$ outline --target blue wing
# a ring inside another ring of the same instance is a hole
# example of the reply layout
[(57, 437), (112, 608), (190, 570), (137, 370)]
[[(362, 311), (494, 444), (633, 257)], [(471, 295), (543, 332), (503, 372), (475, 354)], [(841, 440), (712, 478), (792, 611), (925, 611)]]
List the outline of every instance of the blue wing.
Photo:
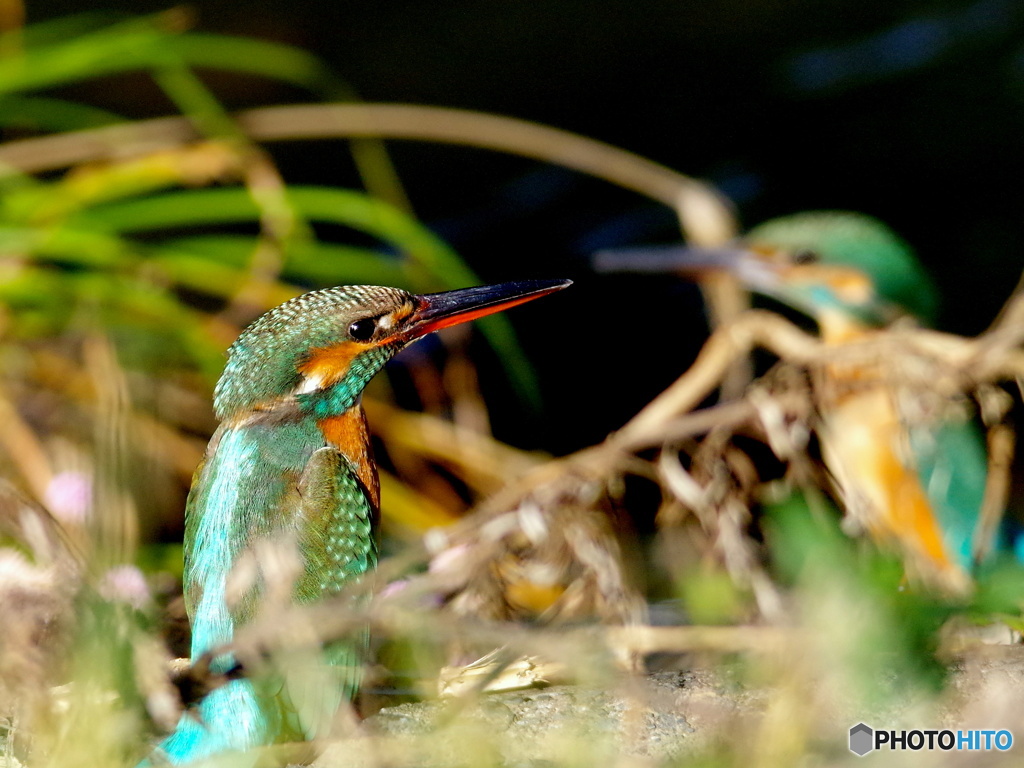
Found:
[(972, 569), (973, 542), (979, 522), (988, 469), (987, 454), (981, 433), (973, 422), (944, 421), (940, 424), (910, 428), (910, 444), (916, 460), (918, 475), (943, 532), (946, 546), (953, 560), (970, 573)]
[[(258, 588), (229, 605), (227, 591), (229, 575), (238, 558), (259, 539), (293, 534), (304, 562), (304, 572), (296, 587), (296, 600), (307, 602), (339, 590), (348, 580), (374, 566), (377, 554), (373, 531), (375, 511), (347, 459), (326, 443), (315, 422), (304, 420), (286, 422), (264, 419), (237, 426), (222, 426), (211, 442), (205, 463), (198, 469), (186, 511), (185, 562), (186, 603), (192, 623), (192, 659), (232, 640), (236, 629), (250, 620), (259, 602)], [(248, 679), (234, 680), (204, 697), (196, 715), (185, 713), (175, 731), (159, 747), (171, 763), (184, 763), (229, 750), (243, 750), (296, 736), (311, 737), (324, 731), (341, 702), (355, 691), (366, 642), (364, 638), (280, 660), (278, 680), (257, 685)], [(213, 664), (225, 671), (234, 661), (224, 656)]]

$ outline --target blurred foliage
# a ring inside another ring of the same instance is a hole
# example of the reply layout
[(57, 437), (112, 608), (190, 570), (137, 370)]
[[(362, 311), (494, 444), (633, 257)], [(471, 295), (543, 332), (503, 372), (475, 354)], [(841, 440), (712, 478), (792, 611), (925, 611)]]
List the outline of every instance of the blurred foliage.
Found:
[[(172, 655), (158, 639), (183, 634), (173, 581), (181, 574), (177, 545), (138, 547), (180, 514), (189, 477), (214, 426), (208, 400), (226, 348), (248, 319), (305, 289), (350, 282), (390, 284), (424, 292), (479, 282), (457, 253), (412, 216), (381, 145), (365, 140), (351, 145), (366, 190), (287, 184), (267, 151), (247, 139), (196, 69), (238, 72), (285, 82), (326, 100), (352, 97), (345, 84), (309, 53), (280, 44), (191, 31), (189, 13), (177, 9), (155, 17), (116, 19), (96, 14), (10, 30), (0, 37), (0, 121), (9, 138), (124, 123), (132, 120), (59, 95), (70, 84), (127, 72), (143, 73), (197, 129), (193, 142), (37, 176), (0, 168), (0, 472), (15, 483), (0, 494), (0, 608), (6, 622), (0, 649), (0, 765), (128, 765), (146, 753), (152, 733), (174, 726), (182, 700), (164, 670)], [(439, 666), (477, 659), (467, 698), (444, 714), (438, 732), (450, 726), (487, 685), (520, 675), (535, 684), (563, 680), (617, 692), (626, 702), (644, 698), (622, 666), (639, 667), (656, 651), (724, 670), (723, 700), (743, 687), (769, 691), (755, 707), (732, 707), (688, 753), (658, 754), (663, 764), (790, 765), (807, 758), (838, 764), (848, 757), (835, 718), (895, 725), (908, 700), (914, 727), (935, 727), (949, 696), (950, 626), (1003, 621), (1019, 629), (1024, 568), (1005, 560), (984, 569), (970, 595), (939, 595), (907, 582), (899, 559), (841, 531), (837, 512), (807, 490), (829, 484), (803, 467), (813, 456), (785, 457), (785, 502), (765, 503), (765, 486), (781, 478), (748, 477), (755, 462), (714, 422), (674, 438), (661, 433), (703, 399), (655, 421), (655, 439), (627, 429), (601, 447), (552, 463), (490, 440), (471, 364), (455, 345), (443, 370), (417, 357), (409, 374), (429, 413), (412, 415), (388, 405), (385, 385), (368, 405), (372, 425), (386, 445), (385, 518), (389, 530), (419, 544), (382, 567), (383, 595), (363, 616), (338, 618), (338, 606), (317, 606), (287, 615), (240, 642), (239, 655), (255, 668), (288, 647), (280, 622), (303, 622), (321, 640), (366, 620), (385, 649), (371, 679), (413, 698), (431, 698)], [(637, 566), (630, 579), (620, 548), (633, 474), (656, 481), (663, 568)], [(638, 635), (593, 627), (595, 615), (610, 625), (640, 622), (644, 613), (635, 582), (668, 582), (676, 627), (641, 627)], [(503, 318), (492, 318), (483, 328), (525, 398), (535, 397), (528, 364)], [(635, 758), (618, 752), (602, 737), (573, 735), (558, 751), (560, 764), (634, 765)], [(509, 764), (481, 726), (451, 764)], [(400, 747), (382, 738), (370, 765), (422, 765), (431, 743)], [(708, 469), (701, 504), (684, 502), (695, 488), (678, 482), (697, 467)], [(419, 539), (425, 529), (454, 522), (472, 501), (489, 496), (479, 515)], [(813, 432), (813, 409), (806, 397), (791, 420)], [(767, 445), (773, 441), (752, 414), (744, 425)], [(450, 411), (461, 417), (454, 425), (437, 416)], [(699, 705), (685, 715), (700, 721)]]
[[(10, 169), (0, 175), (0, 296), (5, 333), (0, 341), (13, 413), (50, 412), (45, 424), (28, 418), (6, 442), (6, 464), (48, 508), (52, 479), (63, 471), (51, 445), (60, 440), (70, 463), (89, 462), (90, 420), (108, 382), (85, 375), (83, 344), (106, 345), (107, 364), (119, 370), (131, 422), (121, 437), (133, 445), (119, 461), (134, 462), (141, 451), (153, 458), (144, 471), (153, 487), (172, 490), (175, 480), (166, 471), (186, 480), (199, 456), (200, 438), (212, 428), (205, 401), (222, 365), (224, 349), (248, 320), (304, 290), (346, 283), (389, 284), (424, 293), (481, 282), (454, 251), (407, 212), (386, 157), (376, 141), (353, 142), (353, 155), (371, 190), (288, 186), (265, 151), (247, 140), (194, 69), (221, 70), (275, 79), (323, 97), (348, 97), (347, 87), (311, 54), (277, 43), (189, 31), (190, 14), (179, 8), (156, 16), (113, 21), (99, 13), (7, 32), (0, 40), (0, 112), (12, 136), (127, 122), (126, 118), (46, 93), (77, 82), (131, 71), (143, 73), (191, 120), (197, 131), (196, 141), (155, 152), (133, 147), (122, 158), (76, 166), (59, 175), (29, 176)], [(537, 400), (530, 367), (503, 317), (481, 324), (526, 401)], [(148, 504), (167, 496), (167, 510), (147, 509), (145, 521), (169, 520), (180, 514), (180, 492), (166, 494), (139, 487)], [(396, 493), (396, 511), (430, 507), (429, 499), (418, 505)], [(351, 232), (348, 242), (327, 240), (317, 234), (327, 226), (334, 238)]]
[[(30, 560), (13, 559), (7, 594), (19, 595), (37, 577), (72, 600), (53, 607), (44, 624), (53, 629), (57, 613), (75, 627), (74, 656), (39, 677), (74, 680), (76, 689), (65, 705), (68, 721), (35, 746), (45, 762), (66, 765), (87, 755), (94, 765), (121, 761), (139, 734), (138, 668), (141, 650), (159, 679), (163, 660), (146, 628), (117, 605), (151, 606), (147, 585), (110, 577), (136, 561), (157, 579), (180, 574), (180, 546), (139, 545), (164, 529), (178, 529), (187, 485), (214, 425), (208, 402), (227, 347), (248, 320), (304, 290), (346, 283), (378, 283), (427, 293), (481, 282), (450, 247), (412, 217), (380, 143), (368, 139), (352, 143), (353, 158), (369, 190), (287, 185), (268, 153), (248, 140), (195, 70), (219, 70), (279, 80), (322, 98), (351, 98), (346, 85), (308, 52), (268, 41), (194, 32), (189, 11), (178, 9), (140, 19), (91, 14), (8, 31), (0, 36), (0, 121), (9, 139), (130, 123), (132, 119), (60, 96), (69, 85), (133, 72), (146, 76), (195, 127), (195, 139), (169, 148), (126, 147), (107, 161), (79, 164), (59, 173), (29, 175), (12, 168), (0, 168), (0, 418), (0, 467), (39, 508), (14, 499), (8, 511), (15, 528), (1, 539)], [(470, 498), (443, 488), (445, 476), (427, 473), (451, 511), (410, 483), (385, 474), (387, 529), (408, 535), (451, 520)], [(526, 401), (537, 400), (529, 365), (502, 317), (481, 324)], [(60, 546), (33, 547), (34, 537), (20, 527), (25, 518), (55, 521), (62, 532)], [(442, 411), (452, 406), (428, 392), (442, 376), (424, 356), (410, 362), (429, 404)], [(472, 377), (456, 377), (456, 394), (478, 411)], [(0, 656), (15, 666), (23, 652), (14, 633)], [(162, 600), (175, 591), (154, 581)], [(404, 454), (397, 440), (392, 459), (402, 464)], [(118, 704), (106, 708), (109, 691), (118, 691)], [(68, 142), (88, 140), (68, 132)], [(428, 464), (412, 461), (422, 475)]]

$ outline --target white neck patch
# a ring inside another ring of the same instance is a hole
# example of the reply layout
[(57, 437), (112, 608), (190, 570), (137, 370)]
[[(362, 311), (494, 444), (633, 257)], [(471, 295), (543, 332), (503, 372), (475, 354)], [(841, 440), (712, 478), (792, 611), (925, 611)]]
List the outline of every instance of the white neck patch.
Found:
[(312, 393), (323, 389), (324, 383), (324, 378), (316, 374), (308, 377), (303, 377), (303, 381), (299, 385), (294, 391), (296, 395)]

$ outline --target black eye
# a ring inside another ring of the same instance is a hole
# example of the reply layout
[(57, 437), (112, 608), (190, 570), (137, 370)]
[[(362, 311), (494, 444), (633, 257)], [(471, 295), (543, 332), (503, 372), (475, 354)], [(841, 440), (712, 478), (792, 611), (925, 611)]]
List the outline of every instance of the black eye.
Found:
[(348, 334), (350, 338), (356, 341), (365, 342), (371, 339), (377, 327), (377, 318), (366, 318), (353, 322), (348, 329)]
[(792, 258), (794, 263), (800, 265), (817, 263), (820, 259), (820, 255), (816, 252), (810, 249), (802, 249), (795, 252)]

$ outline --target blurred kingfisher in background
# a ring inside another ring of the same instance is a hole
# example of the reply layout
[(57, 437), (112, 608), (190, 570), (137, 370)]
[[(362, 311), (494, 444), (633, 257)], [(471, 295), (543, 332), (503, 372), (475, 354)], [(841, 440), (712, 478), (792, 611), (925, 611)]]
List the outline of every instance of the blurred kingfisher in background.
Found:
[[(310, 602), (335, 593), (376, 566), (379, 486), (360, 398), (365, 385), (400, 349), (431, 332), (482, 317), (563, 289), (570, 280), (515, 282), (422, 295), (380, 286), (346, 286), (306, 293), (268, 312), (251, 324), (229, 349), (227, 366), (215, 389), (215, 413), (221, 422), (194, 477), (186, 508), (184, 589), (192, 630), (191, 656), (193, 663), (209, 651), (231, 642), (237, 629), (254, 619), (260, 587), (250, 586), (240, 595), (230, 576), (236, 563), (262, 541), (291, 541), (297, 546), (302, 568), (293, 593), (296, 603)], [(233, 679), (201, 700), (197, 714), (184, 713), (176, 730), (161, 743), (154, 760), (182, 764), (226, 751), (322, 736), (341, 702), (355, 694), (367, 640), (333, 643), (322, 650), (322, 663), (303, 687), (317, 690), (292, 691), (283, 681)], [(226, 673), (235, 663), (225, 655), (214, 661), (214, 672)]]
[[(986, 451), (975, 423), (946, 414), (936, 418), (906, 412), (909, 405), (884, 378), (881, 360), (877, 365), (825, 367), (819, 434), (824, 459), (838, 485), (849, 519), (877, 540), (900, 548), (909, 574), (940, 588), (960, 591), (967, 586), (975, 557), (974, 540), (979, 524), (988, 468)], [(938, 293), (910, 247), (883, 223), (862, 214), (829, 211), (803, 213), (772, 220), (751, 230), (742, 241), (720, 248), (689, 248), (682, 246), (609, 251), (594, 255), (597, 271), (669, 272), (689, 276), (713, 269), (728, 270), (750, 289), (783, 302), (816, 320), (824, 344), (838, 345), (869, 336), (901, 316), (910, 315), (927, 324), (934, 320)]]

